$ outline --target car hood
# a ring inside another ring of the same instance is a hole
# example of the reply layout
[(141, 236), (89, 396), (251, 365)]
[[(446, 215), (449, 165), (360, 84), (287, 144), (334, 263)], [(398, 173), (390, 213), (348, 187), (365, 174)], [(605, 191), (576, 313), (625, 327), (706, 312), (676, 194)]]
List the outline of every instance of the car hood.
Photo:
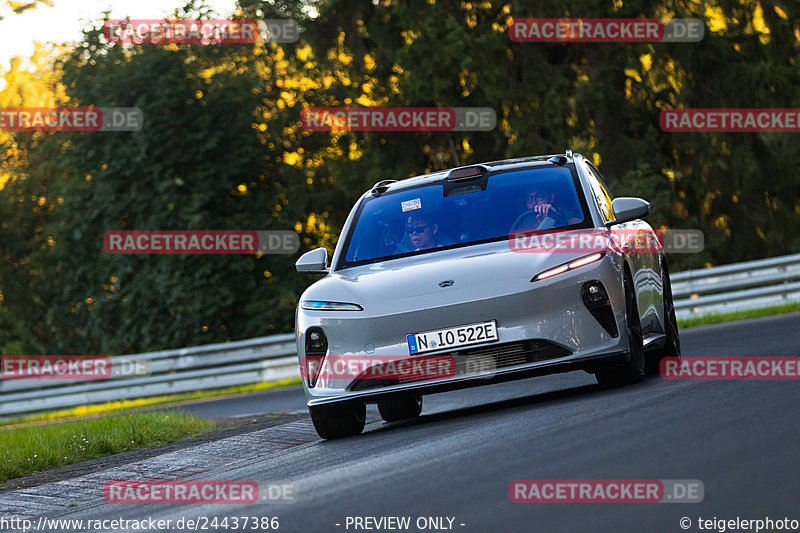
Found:
[(477, 300), (487, 297), (497, 296), (531, 288), (530, 279), (539, 272), (581, 256), (576, 253), (520, 253), (511, 251), (507, 241), (503, 241), (442, 251), (351, 268), (336, 272), (315, 283), (302, 295), (301, 300), (319, 300), (358, 303), (367, 309), (397, 304), (401, 301), (423, 298), (433, 305), (443, 305), (459, 301)]

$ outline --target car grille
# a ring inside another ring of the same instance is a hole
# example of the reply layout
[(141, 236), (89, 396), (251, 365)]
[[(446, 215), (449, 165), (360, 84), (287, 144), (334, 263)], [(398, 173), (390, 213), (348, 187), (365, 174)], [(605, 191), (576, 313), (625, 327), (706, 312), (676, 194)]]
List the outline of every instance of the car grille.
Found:
[(494, 368), (503, 368), (521, 364), (556, 358), (571, 355), (570, 351), (545, 341), (535, 340), (499, 344), (455, 351), (450, 353), (456, 361), (457, 375), (463, 375), (479, 369), (484, 361), (487, 370)]
[[(465, 375), (473, 373), (490, 372), (495, 369), (509, 367), (522, 364), (567, 356), (573, 352), (546, 341), (538, 340), (528, 340), (519, 342), (504, 343), (474, 348), (462, 349), (448, 353), (438, 353), (433, 355), (438, 356), (448, 355), (452, 356), (456, 364), (456, 375)], [(380, 380), (359, 380), (351, 385), (350, 390), (362, 390), (395, 384), (422, 381), (421, 377), (410, 379)]]

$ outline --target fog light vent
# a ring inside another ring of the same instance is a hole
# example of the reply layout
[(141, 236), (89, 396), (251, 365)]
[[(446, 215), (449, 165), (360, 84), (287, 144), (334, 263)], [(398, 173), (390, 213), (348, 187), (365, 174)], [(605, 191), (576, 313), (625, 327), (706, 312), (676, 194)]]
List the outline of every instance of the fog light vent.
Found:
[(327, 339), (325, 334), (321, 327), (310, 327), (306, 332), (306, 337), (305, 348), (306, 354), (325, 354), (328, 348)]
[(609, 334), (613, 337), (618, 337), (619, 334), (613, 312), (607, 292), (602, 283), (598, 280), (592, 280), (583, 285), (581, 293), (584, 304), (592, 315)]

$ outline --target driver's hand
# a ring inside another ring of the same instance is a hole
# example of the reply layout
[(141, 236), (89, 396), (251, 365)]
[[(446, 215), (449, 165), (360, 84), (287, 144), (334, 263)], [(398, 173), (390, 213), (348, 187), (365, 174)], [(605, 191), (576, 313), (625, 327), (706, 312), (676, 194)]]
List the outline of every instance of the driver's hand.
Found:
[(539, 204), (535, 205), (533, 209), (536, 214), (543, 217), (548, 215), (552, 211), (553, 213), (557, 213), (556, 209), (550, 204)]

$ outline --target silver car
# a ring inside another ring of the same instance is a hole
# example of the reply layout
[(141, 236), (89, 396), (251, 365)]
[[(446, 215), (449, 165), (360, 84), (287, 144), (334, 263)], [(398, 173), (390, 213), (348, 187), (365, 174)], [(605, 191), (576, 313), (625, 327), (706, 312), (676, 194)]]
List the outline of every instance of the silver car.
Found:
[(364, 428), (366, 403), (376, 403), (383, 420), (393, 421), (416, 417), (422, 410), (422, 395), (580, 369), (593, 374), (603, 387), (637, 383), (665, 356), (680, 356), (680, 342), (665, 256), (651, 227), (640, 219), (649, 213), (649, 204), (640, 198), (613, 197), (595, 167), (583, 157), (568, 150), (562, 154), (497, 161), (437, 172), (399, 181), (381, 181), (360, 197), (349, 215), (329, 265), (326, 248), (306, 252), (295, 264), (299, 272), (326, 273), (302, 294), (296, 316), (297, 349), (307, 403), (317, 433), (327, 439), (359, 434)]

